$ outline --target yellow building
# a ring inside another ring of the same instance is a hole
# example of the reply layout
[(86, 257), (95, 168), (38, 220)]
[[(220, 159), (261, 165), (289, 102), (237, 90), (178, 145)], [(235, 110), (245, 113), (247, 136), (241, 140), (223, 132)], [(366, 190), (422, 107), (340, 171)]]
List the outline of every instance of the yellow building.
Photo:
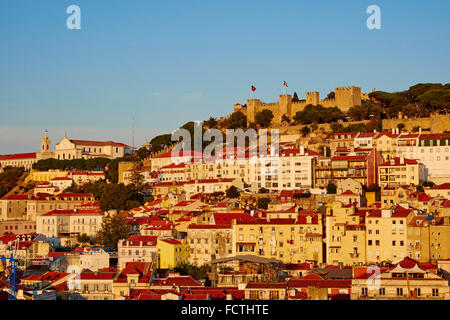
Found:
[(360, 212), (356, 213), (353, 205), (345, 205), (340, 202), (335, 202), (327, 207), (326, 228), (326, 263), (331, 264), (356, 265), (361, 264), (366, 262), (366, 229), (364, 223), (365, 214)]
[(436, 263), (441, 260), (445, 260), (450, 258), (450, 246), (448, 245), (450, 242), (450, 217), (421, 216), (419, 217), (414, 217), (408, 225), (408, 256), (419, 261)]
[(169, 238), (158, 238), (157, 242), (157, 246), (159, 253), (159, 268), (164, 269), (171, 269), (175, 267), (180, 264), (184, 264), (188, 263), (189, 252), (189, 248), (187, 244), (175, 239)]
[(425, 180), (425, 170), (423, 164), (416, 160), (410, 159), (406, 159), (402, 157), (394, 157), (381, 164), (378, 169), (379, 170), (378, 179), (379, 179), (378, 184), (381, 186), (393, 186), (395, 187), (405, 185), (418, 185), (422, 184)]
[(407, 299), (438, 300), (448, 300), (450, 297), (449, 282), (436, 274), (436, 267), (427, 263), (422, 263), (410, 258), (405, 258), (392, 267), (386, 270), (378, 269), (367, 270), (359, 274), (354, 274), (352, 281), (351, 300), (364, 299), (370, 299), (377, 300), (390, 299), (403, 300)]
[(366, 218), (366, 228), (367, 232), (366, 237), (367, 259), (368, 263), (378, 263), (384, 261), (397, 261), (403, 257), (407, 256), (407, 226), (415, 215), (414, 210), (400, 207), (395, 208), (383, 209), (376, 209), (371, 211)]
[(404, 201), (408, 199), (409, 194), (415, 191), (415, 187), (405, 186), (395, 187), (397, 186), (381, 186), (381, 202), (384, 207), (389, 207), (394, 206), (399, 203)]
[(322, 235), (322, 222), (318, 214), (302, 214), (294, 219), (285, 218), (273, 219), (267, 218), (236, 222), (236, 220), (233, 221), (233, 228), (235, 236), (235, 249), (237, 255), (255, 255), (267, 258), (277, 259), (285, 263), (299, 263), (309, 261), (319, 263), (323, 262)]
[(231, 225), (220, 225), (198, 224), (192, 224), (188, 226), (187, 237), (187, 242), (190, 248), (189, 261), (192, 264), (199, 266), (203, 265), (213, 260), (221, 258), (231, 257), (235, 255), (235, 252), (233, 244), (234, 233)]
[(153, 277), (154, 269), (151, 262), (127, 262), (126, 267), (116, 274), (113, 281), (113, 290), (114, 300), (123, 300), (130, 295), (130, 291), (133, 289), (150, 289), (150, 282)]
[(397, 144), (396, 139), (399, 135), (398, 130), (397, 132), (394, 128), (392, 131), (385, 132), (381, 132), (374, 138), (375, 142), (374, 145), (381, 155), (384, 160), (385, 161), (389, 160), (397, 155)]

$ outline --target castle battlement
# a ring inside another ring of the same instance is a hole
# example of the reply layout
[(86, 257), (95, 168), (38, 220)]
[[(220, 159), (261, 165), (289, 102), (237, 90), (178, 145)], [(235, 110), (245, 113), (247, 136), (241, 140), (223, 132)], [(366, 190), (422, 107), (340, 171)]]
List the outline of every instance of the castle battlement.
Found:
[(255, 122), (255, 115), (265, 109), (269, 109), (274, 115), (273, 123), (280, 123), (283, 116), (286, 115), (289, 119), (293, 119), (296, 113), (304, 110), (305, 106), (310, 105), (316, 106), (321, 105), (325, 107), (337, 107), (344, 112), (348, 111), (352, 107), (361, 105), (361, 101), (366, 98), (366, 94), (362, 94), (360, 87), (353, 86), (335, 87), (335, 99), (326, 99), (320, 100), (320, 93), (315, 91), (310, 91), (306, 92), (306, 99), (300, 101), (292, 102), (292, 95), (280, 95), (278, 103), (263, 103), (258, 99), (247, 99), (247, 108), (243, 108), (241, 104), (235, 104), (235, 111), (239, 110), (245, 114), (246, 114), (248, 123)]

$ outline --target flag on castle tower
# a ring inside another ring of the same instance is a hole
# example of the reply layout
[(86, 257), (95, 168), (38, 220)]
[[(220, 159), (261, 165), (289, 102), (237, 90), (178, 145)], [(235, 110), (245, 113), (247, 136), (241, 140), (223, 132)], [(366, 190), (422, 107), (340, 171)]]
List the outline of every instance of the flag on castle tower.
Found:
[(256, 91), (256, 86), (255, 88), (252, 84), (251, 89), (252, 91)]
[(285, 81), (284, 80), (283, 86), (288, 87), (288, 83)]

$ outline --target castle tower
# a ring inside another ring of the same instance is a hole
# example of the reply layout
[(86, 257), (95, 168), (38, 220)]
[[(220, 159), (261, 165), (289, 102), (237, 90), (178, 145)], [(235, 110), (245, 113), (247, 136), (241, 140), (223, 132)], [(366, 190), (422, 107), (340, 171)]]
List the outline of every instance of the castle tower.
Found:
[(361, 88), (352, 86), (353, 87), (346, 87), (336, 88), (335, 91), (335, 95), (336, 103), (337, 107), (341, 109), (344, 112), (348, 111), (351, 107), (358, 106), (362, 105), (361, 104), (362, 99)]
[(279, 109), (280, 111), (276, 121), (280, 123), (282, 118), (284, 114), (285, 115), (290, 119), (292, 119), (292, 96), (287, 94), (285, 95), (280, 95), (279, 98)]
[(49, 131), (45, 130), (44, 135), (41, 141), (41, 145), (40, 152), (36, 155), (38, 160), (46, 159), (54, 157), (53, 156), (53, 154), (51, 150), (51, 141), (47, 134), (48, 132)]
[(306, 95), (306, 103), (307, 105), (311, 104), (311, 105), (315, 106), (319, 104), (320, 104), (320, 99), (319, 92), (307, 92)]
[(255, 122), (255, 117), (258, 111), (259, 112), (260, 111), (261, 103), (262, 102), (258, 99), (248, 99), (247, 102), (247, 124), (249, 124), (253, 122)]

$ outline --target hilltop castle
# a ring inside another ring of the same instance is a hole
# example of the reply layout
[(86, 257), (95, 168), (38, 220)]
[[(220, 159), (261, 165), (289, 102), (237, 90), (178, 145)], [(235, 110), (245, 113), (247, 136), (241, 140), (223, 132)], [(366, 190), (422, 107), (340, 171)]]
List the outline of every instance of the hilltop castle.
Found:
[(350, 87), (340, 87), (335, 89), (335, 99), (326, 99), (320, 100), (319, 92), (306, 92), (306, 100), (292, 102), (292, 95), (279, 95), (279, 103), (263, 103), (258, 99), (248, 99), (245, 107), (240, 104), (234, 104), (234, 111), (241, 111), (246, 115), (248, 124), (255, 121), (255, 117), (257, 113), (265, 109), (271, 110), (274, 116), (273, 123), (281, 123), (281, 118), (285, 115), (292, 120), (296, 113), (303, 110), (306, 106), (310, 104), (314, 106), (321, 105), (325, 107), (337, 107), (344, 112), (348, 111), (352, 107), (361, 105), (362, 100), (369, 100), (368, 94), (362, 94), (359, 87), (352, 86)]

